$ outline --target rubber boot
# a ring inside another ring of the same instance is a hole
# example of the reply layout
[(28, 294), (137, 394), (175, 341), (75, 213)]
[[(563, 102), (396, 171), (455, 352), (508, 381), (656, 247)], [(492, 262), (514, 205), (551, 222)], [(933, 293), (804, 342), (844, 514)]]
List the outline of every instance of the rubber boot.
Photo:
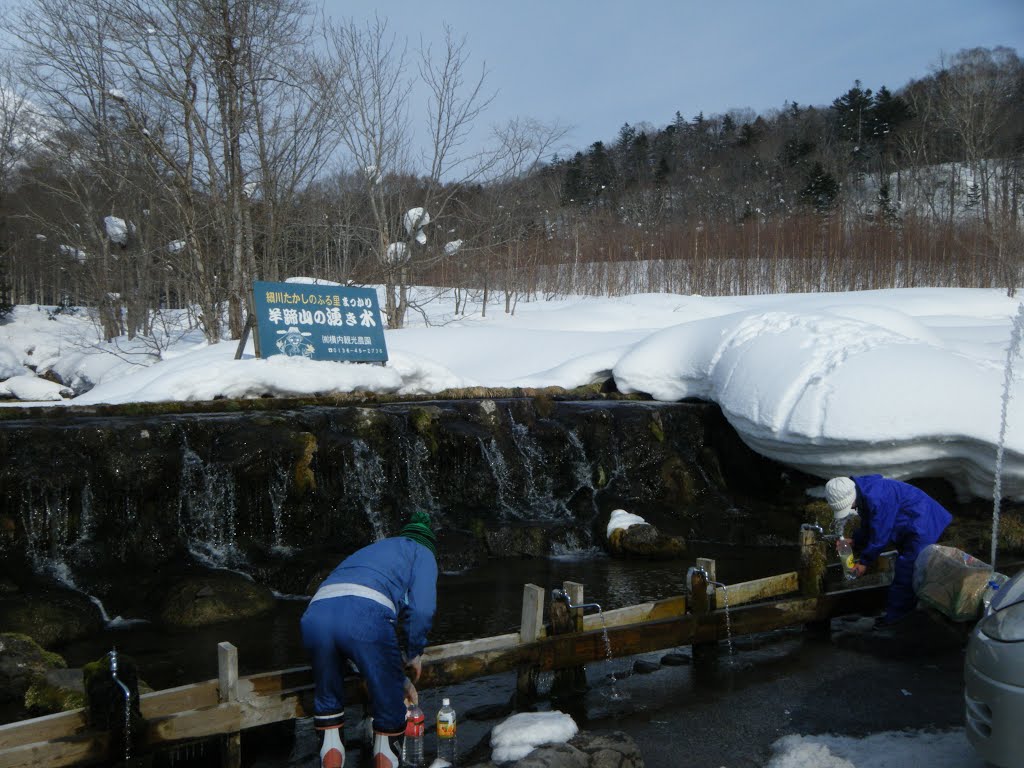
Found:
[(373, 757), (372, 768), (399, 768), (402, 742), (404, 731), (389, 734), (375, 731), (373, 743)]
[(314, 728), (321, 733), (322, 741), (320, 752), (320, 768), (343, 768), (345, 761), (345, 749), (342, 741), (343, 713), (338, 715), (314, 716)]

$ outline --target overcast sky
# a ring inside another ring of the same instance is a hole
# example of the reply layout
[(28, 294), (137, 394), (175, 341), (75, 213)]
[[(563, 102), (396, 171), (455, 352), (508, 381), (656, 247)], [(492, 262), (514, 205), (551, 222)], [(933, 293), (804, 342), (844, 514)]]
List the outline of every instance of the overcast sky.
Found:
[(622, 124), (647, 122), (663, 128), (679, 110), (688, 119), (702, 111), (707, 115), (748, 107), (762, 113), (792, 100), (800, 104), (827, 105), (860, 78), (865, 87), (896, 89), (928, 72), (941, 56), (966, 48), (1007, 46), (1024, 53), (1024, 0), (645, 0), (635, 3), (604, 0), (520, 0), (498, 3), (487, 0), (377, 0), (324, 0), (328, 15), (370, 20), (378, 12), (399, 36), (407, 36), (413, 48), (420, 39), (439, 41), (442, 22), (466, 37), (475, 65), (487, 64), (490, 86), (499, 93), (486, 118), (492, 124), (518, 115), (575, 126), (568, 138), (572, 150), (584, 148), (595, 140), (613, 140)]

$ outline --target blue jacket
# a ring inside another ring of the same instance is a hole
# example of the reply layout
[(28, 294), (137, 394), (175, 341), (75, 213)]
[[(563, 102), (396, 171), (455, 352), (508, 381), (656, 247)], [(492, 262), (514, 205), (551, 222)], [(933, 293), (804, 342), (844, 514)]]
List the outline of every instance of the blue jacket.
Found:
[(852, 477), (857, 489), (857, 510), (862, 523), (853, 536), (854, 546), (860, 550), (859, 561), (865, 564), (871, 564), (885, 548), (893, 544), (900, 550), (915, 540), (928, 544), (935, 543), (952, 520), (952, 515), (936, 501), (918, 488), (900, 481), (887, 479), (880, 475)]
[(365, 546), (342, 561), (325, 580), (321, 586), (345, 583), (357, 584), (371, 588), (389, 597), (396, 607), (406, 606), (406, 610), (401, 610), (407, 642), (407, 652), (410, 658), (417, 656), (424, 650), (436, 607), (437, 564), (431, 551), (423, 545), (405, 537), (392, 537)]

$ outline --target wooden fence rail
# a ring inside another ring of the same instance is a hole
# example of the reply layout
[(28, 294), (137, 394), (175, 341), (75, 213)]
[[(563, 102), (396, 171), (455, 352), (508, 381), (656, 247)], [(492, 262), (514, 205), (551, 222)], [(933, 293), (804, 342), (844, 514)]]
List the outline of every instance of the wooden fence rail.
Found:
[[(825, 621), (833, 616), (874, 611), (881, 607), (887, 578), (877, 579), (874, 585), (807, 596), (797, 572), (727, 586), (728, 615), (716, 593), (714, 609), (699, 613), (688, 613), (688, 596), (677, 596), (582, 617), (582, 631), (550, 635), (542, 622), (543, 590), (530, 584), (524, 590), (523, 628), (521, 632), (427, 647), (424, 652), (419, 689), (452, 685), (482, 676), (512, 672), (564, 670), (608, 658), (608, 645), (614, 658), (688, 645), (709, 644), (736, 636)], [(228, 643), (218, 648), (221, 666), (219, 678), (141, 695), (140, 710), (147, 723), (142, 750), (225, 734), (224, 765), (238, 765), (238, 734), (243, 730), (312, 715), (313, 677), (308, 666), (238, 677), (236, 653)], [(43, 765), (53, 768), (99, 762), (108, 759), (109, 734), (88, 729), (85, 711), (80, 709), (0, 726), (0, 768), (21, 768)], [(348, 700), (364, 700), (357, 677), (346, 681)]]

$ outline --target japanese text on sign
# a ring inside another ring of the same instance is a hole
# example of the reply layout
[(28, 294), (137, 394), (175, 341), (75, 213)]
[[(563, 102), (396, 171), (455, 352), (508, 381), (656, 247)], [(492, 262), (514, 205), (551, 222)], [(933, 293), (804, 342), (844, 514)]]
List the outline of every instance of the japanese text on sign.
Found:
[(323, 360), (382, 362), (388, 359), (376, 291), (370, 288), (258, 282), (253, 285), (261, 357), (279, 354)]

